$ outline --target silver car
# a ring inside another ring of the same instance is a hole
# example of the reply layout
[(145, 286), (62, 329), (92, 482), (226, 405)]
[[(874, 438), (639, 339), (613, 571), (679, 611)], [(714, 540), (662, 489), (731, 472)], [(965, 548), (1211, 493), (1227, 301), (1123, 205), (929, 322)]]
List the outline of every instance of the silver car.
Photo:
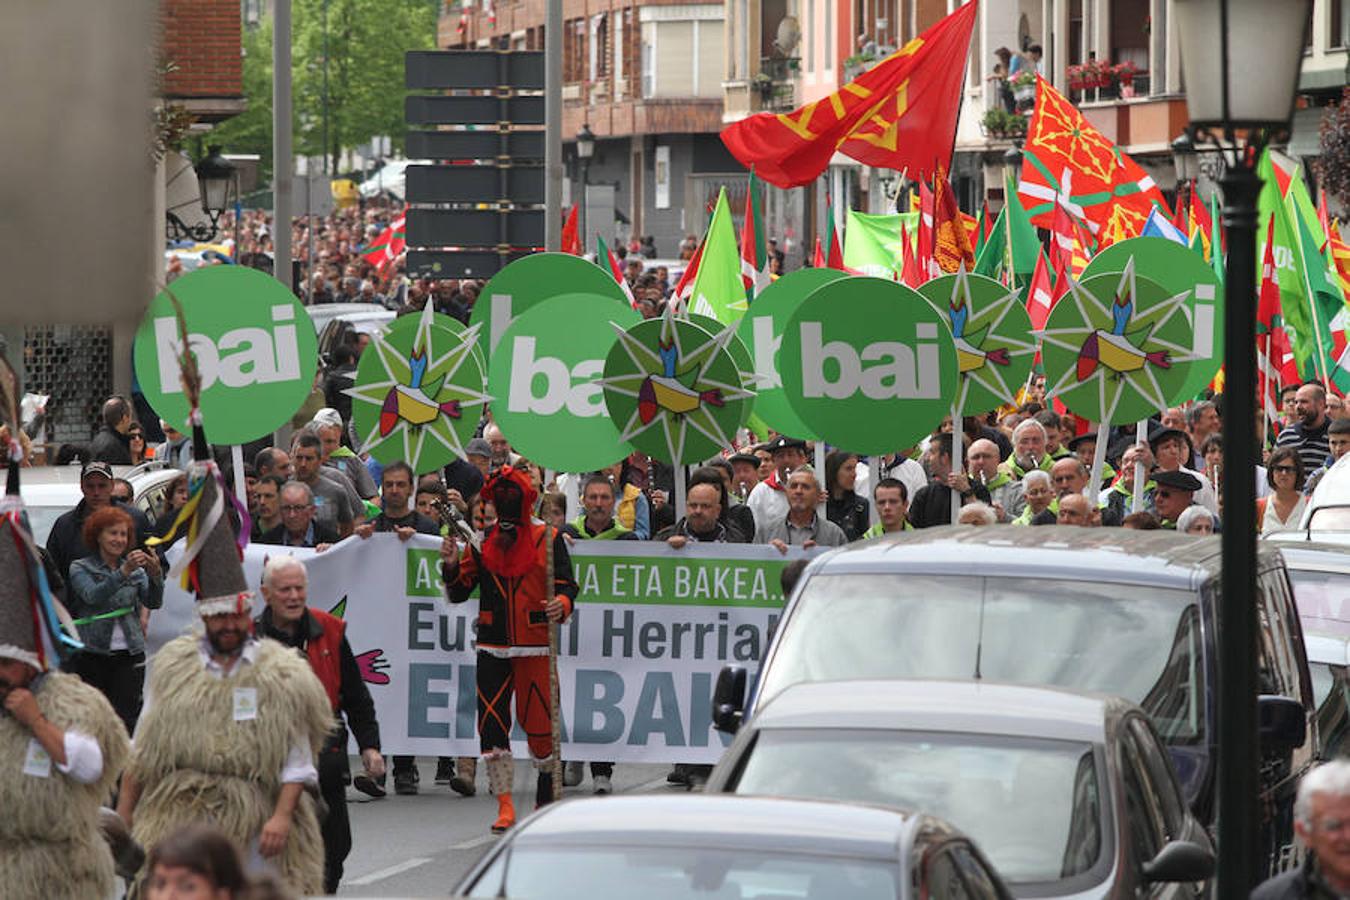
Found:
[(840, 900), (925, 900), (929, 898), (961, 898), (965, 900), (1010, 900), (1011, 895), (976, 847), (964, 835), (938, 819), (899, 810), (825, 802), (687, 794), (673, 795), (642, 794), (566, 801), (545, 807), (517, 825), (472, 869), (454, 892), (456, 896), (562, 900), (635, 897), (644, 900)]
[(740, 731), (711, 774), (704, 791), (890, 804), (935, 815), (972, 836), (1017, 896), (1109, 900), (1147, 896), (1175, 900), (1203, 895), (1215, 864), (1211, 839), (1186, 804), (1167, 754), (1145, 712), (1120, 698), (976, 681), (837, 681), (792, 685), (774, 697)]

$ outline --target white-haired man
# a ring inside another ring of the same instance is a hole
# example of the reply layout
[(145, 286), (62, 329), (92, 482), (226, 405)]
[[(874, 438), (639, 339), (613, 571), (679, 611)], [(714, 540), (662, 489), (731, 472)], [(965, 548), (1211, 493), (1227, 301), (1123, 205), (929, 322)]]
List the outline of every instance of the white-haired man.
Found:
[(1022, 421), (1014, 430), (1012, 437), (1013, 453), (1000, 467), (1014, 479), (1019, 481), (1030, 471), (1039, 470), (1048, 471), (1054, 461), (1047, 451), (1047, 436), (1045, 427), (1033, 418)]
[(321, 826), (325, 851), (325, 893), (336, 893), (352, 843), (350, 825), (346, 810), (345, 785), (348, 778), (347, 737), (349, 726), (361, 753), (365, 776), (357, 779), (367, 793), (384, 794), (371, 788), (385, 769), (374, 705), (345, 634), (345, 622), (329, 613), (307, 606), (307, 574), (304, 565), (293, 556), (271, 556), (263, 569), (262, 592), (267, 605), (254, 623), (258, 635), (275, 640), (302, 653), (325, 688), (333, 712), (339, 716), (337, 726), (331, 731), (318, 756), (318, 784), (329, 811)]
[(1330, 900), (1350, 896), (1350, 760), (1338, 759), (1323, 764), (1310, 771), (1300, 782), (1295, 803), (1295, 830), (1309, 851), (1302, 866), (1269, 879), (1251, 893), (1251, 900), (1296, 900), (1300, 898), (1323, 898)]

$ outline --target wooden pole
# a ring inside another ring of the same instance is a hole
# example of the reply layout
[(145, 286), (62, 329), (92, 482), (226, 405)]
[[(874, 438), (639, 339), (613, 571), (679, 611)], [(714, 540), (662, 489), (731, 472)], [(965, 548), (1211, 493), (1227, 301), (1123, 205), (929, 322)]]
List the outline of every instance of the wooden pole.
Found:
[[(549, 675), (552, 754), (550, 764), (550, 771), (553, 801), (561, 800), (563, 785), (563, 772), (561, 750), (560, 684), (558, 666), (559, 644), (559, 623), (549, 621), (548, 625), (549, 643)], [(547, 599), (554, 599), (554, 540), (558, 533), (545, 522), (546, 564), (545, 582), (548, 590)]]

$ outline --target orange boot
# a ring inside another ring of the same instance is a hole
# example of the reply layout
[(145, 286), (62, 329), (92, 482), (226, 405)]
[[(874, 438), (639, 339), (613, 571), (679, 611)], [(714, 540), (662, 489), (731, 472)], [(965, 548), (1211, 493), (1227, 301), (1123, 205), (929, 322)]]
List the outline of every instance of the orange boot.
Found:
[(506, 752), (496, 756), (485, 758), (485, 764), (489, 783), (498, 800), (498, 817), (491, 827), (491, 832), (499, 834), (505, 832), (515, 824), (516, 816), (512, 795), (514, 772), (513, 760), (510, 753)]

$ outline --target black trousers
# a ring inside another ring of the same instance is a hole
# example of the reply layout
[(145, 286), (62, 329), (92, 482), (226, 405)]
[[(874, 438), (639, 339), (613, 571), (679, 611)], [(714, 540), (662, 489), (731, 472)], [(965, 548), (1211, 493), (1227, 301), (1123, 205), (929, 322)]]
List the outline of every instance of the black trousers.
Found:
[(129, 736), (133, 734), (142, 707), (145, 666), (145, 655), (123, 650), (105, 654), (86, 652), (78, 653), (65, 663), (64, 668), (104, 694), (125, 725)]
[(352, 838), (346, 800), (346, 784), (348, 772), (348, 762), (345, 746), (340, 751), (332, 752), (326, 750), (319, 755), (318, 767), (320, 792), (327, 807), (327, 814), (320, 827), (324, 843), (324, 889), (327, 894), (335, 894), (343, 874), (345, 861), (352, 847)]

